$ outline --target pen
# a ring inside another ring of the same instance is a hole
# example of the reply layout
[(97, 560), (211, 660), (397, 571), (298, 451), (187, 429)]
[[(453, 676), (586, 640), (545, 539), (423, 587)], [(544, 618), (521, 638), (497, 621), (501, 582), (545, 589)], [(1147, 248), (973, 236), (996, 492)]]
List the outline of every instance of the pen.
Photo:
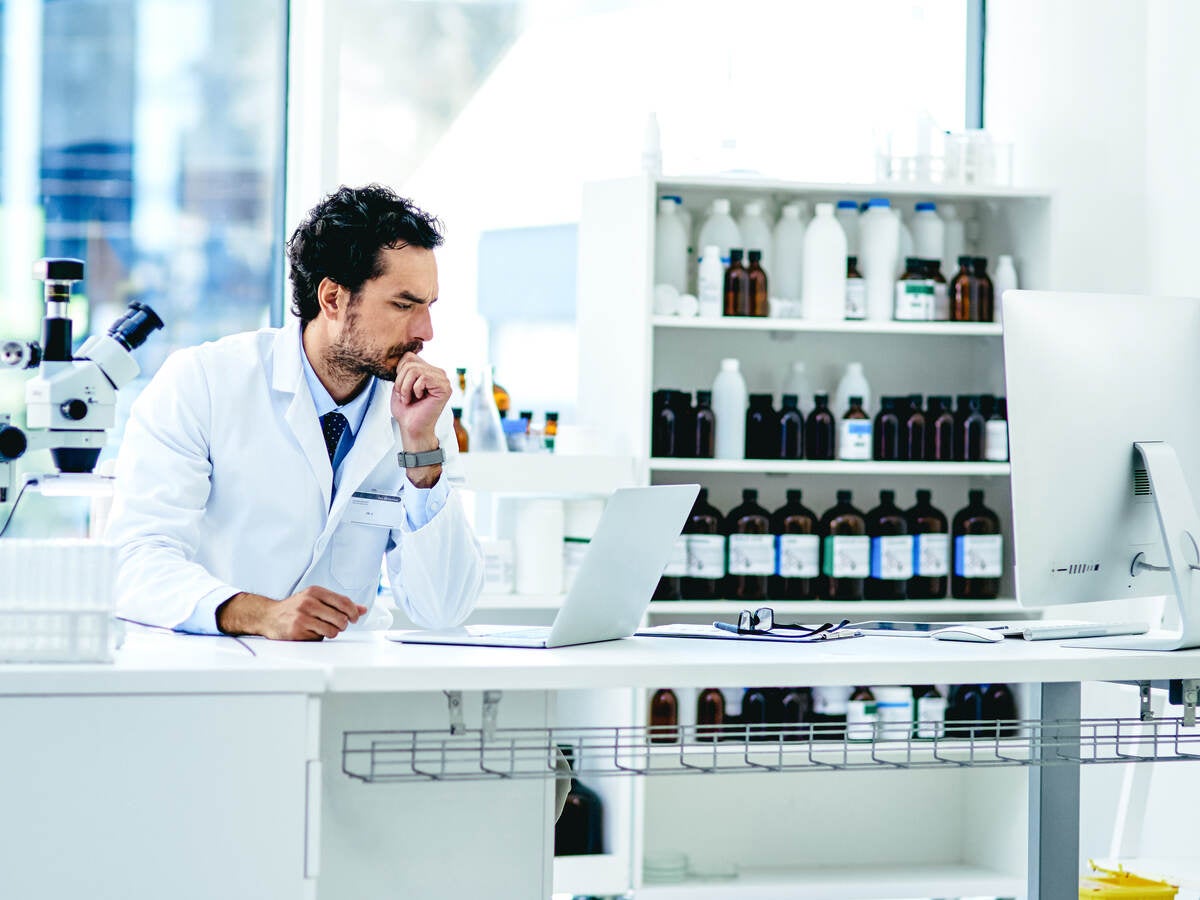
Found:
[(718, 629), (736, 634), (740, 633), (737, 625), (724, 622), (717, 621), (713, 623), (713, 627)]

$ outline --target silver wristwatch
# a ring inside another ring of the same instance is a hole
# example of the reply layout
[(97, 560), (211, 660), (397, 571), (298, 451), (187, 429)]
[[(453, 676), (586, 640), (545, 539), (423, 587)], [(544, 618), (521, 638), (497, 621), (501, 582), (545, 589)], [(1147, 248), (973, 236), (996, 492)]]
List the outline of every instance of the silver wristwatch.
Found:
[(408, 452), (398, 452), (397, 457), (398, 465), (402, 468), (414, 468), (442, 464), (446, 458), (443, 448), (439, 447), (433, 450), (414, 453)]

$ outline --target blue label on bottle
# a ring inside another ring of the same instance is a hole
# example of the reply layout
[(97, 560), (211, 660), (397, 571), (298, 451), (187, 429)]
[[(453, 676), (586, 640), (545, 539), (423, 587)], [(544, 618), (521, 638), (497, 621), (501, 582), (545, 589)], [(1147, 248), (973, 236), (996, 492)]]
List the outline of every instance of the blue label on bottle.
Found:
[(1003, 573), (1003, 539), (1001, 535), (961, 535), (955, 538), (955, 550), (954, 569), (957, 576), (965, 578), (999, 578)]
[(901, 535), (899, 536), (884, 536), (872, 538), (870, 577), (886, 580), (907, 580), (913, 576), (913, 536)]

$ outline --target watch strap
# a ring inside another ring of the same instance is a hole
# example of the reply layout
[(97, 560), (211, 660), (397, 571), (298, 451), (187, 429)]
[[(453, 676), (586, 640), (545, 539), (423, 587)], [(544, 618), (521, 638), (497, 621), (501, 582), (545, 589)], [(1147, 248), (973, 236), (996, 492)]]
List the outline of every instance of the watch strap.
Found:
[(414, 453), (410, 452), (398, 452), (397, 457), (398, 465), (402, 468), (415, 468), (441, 464), (445, 461), (445, 451), (439, 447), (432, 450)]

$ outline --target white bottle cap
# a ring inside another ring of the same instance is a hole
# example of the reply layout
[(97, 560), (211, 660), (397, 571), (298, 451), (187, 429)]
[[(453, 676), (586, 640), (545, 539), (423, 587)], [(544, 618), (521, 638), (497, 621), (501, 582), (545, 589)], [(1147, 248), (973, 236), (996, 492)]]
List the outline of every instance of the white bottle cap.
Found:
[(659, 204), (659, 212), (662, 214), (667, 214), (674, 215), (677, 211), (677, 203), (672, 199), (660, 199)]
[(785, 218), (794, 219), (798, 219), (800, 210), (798, 204), (794, 203), (789, 203), (782, 208), (782, 213)]
[(1006, 254), (1002, 254), (998, 256), (998, 265), (1006, 263), (1010, 265), (1013, 264), (1013, 256)]
[(753, 201), (746, 204), (744, 208), (744, 215), (760, 216), (762, 214), (763, 206), (761, 202), (757, 201)]
[(826, 203), (817, 203), (815, 208), (817, 216), (833, 216), (834, 207), (832, 203)]
[(730, 211), (730, 202), (728, 199), (720, 198), (713, 201), (713, 205), (712, 209), (714, 213), (728, 215)]
[(736, 372), (740, 370), (740, 363), (738, 359), (734, 358), (721, 359), (721, 370), (724, 371)]

